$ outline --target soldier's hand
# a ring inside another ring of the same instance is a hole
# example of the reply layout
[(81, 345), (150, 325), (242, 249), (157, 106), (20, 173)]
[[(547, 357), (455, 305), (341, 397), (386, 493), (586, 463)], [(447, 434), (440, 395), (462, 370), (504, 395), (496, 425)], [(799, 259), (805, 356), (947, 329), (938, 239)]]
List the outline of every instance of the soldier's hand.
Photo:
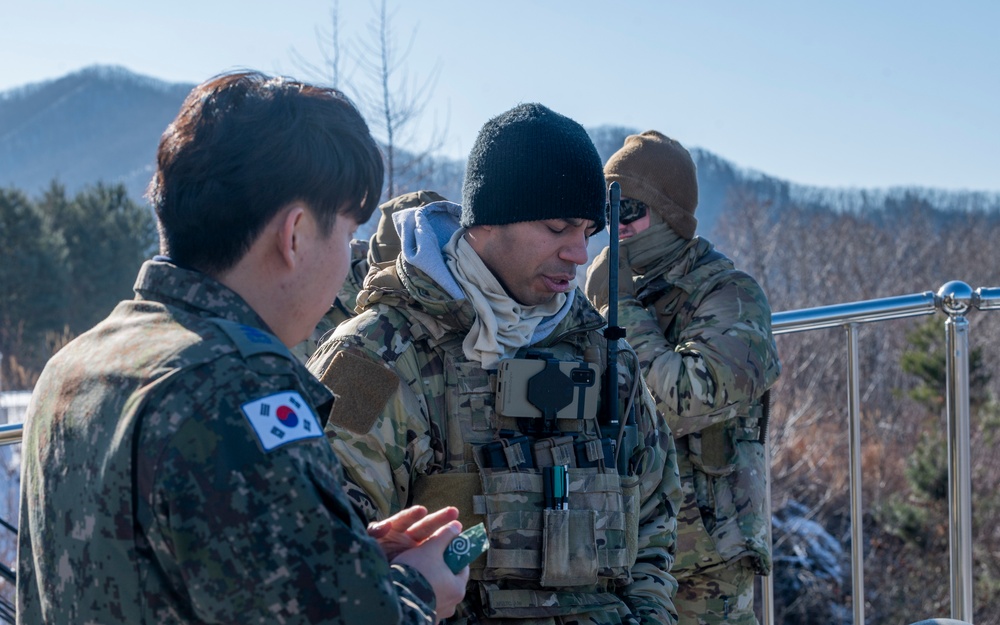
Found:
[(369, 524), (367, 530), (369, 535), (376, 539), (389, 561), (407, 550), (415, 547), (426, 540), (442, 527), (458, 518), (458, 509), (453, 507), (442, 508), (430, 515), (423, 506), (412, 506), (380, 522)]
[(469, 566), (465, 566), (459, 574), (454, 574), (445, 562), (444, 553), (451, 542), (461, 531), (461, 522), (451, 521), (438, 529), (429, 537), (417, 546), (402, 553), (392, 560), (392, 564), (406, 564), (422, 574), (434, 590), (436, 598), (436, 615), (439, 620), (452, 616), (457, 606), (464, 597), (469, 577)]
[[(585, 293), (590, 301), (602, 314), (606, 315), (609, 302), (609, 265), (610, 247), (605, 247), (597, 256), (588, 269), (585, 287)], [(635, 297), (632, 269), (625, 258), (620, 254), (618, 260), (618, 280), (617, 287), (619, 299), (627, 299)]]

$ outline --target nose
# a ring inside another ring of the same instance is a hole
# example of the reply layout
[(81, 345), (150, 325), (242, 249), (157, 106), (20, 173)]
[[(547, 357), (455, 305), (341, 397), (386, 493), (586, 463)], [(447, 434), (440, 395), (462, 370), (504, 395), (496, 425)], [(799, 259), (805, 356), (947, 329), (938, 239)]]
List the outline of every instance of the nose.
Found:
[(588, 259), (587, 242), (586, 232), (582, 228), (580, 233), (572, 237), (560, 250), (559, 259), (570, 262), (578, 266), (586, 263)]
[(618, 229), (618, 233), (619, 239), (626, 238), (630, 235), (630, 229), (628, 225), (624, 224), (619, 224)]

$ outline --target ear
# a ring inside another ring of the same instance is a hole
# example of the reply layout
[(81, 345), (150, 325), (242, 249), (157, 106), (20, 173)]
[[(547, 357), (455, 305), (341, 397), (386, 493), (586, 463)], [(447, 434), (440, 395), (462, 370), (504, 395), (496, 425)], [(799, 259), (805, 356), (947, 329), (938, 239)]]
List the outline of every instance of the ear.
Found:
[(277, 217), (278, 229), (275, 235), (278, 253), (285, 264), (290, 268), (294, 267), (301, 260), (302, 247), (304, 243), (303, 230), (305, 219), (305, 208), (301, 204), (295, 203), (285, 208)]
[(489, 242), (494, 232), (494, 227), (491, 225), (474, 225), (468, 228), (464, 238), (477, 253), (481, 255), (485, 247)]

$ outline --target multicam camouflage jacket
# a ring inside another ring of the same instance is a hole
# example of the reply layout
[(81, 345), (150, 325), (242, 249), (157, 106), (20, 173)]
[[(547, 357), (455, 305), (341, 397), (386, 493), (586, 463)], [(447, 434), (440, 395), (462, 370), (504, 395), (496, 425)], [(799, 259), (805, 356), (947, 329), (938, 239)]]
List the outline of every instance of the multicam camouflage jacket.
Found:
[(678, 579), (746, 557), (760, 574), (770, 571), (771, 557), (766, 534), (765, 485), (765, 454), (760, 438), (764, 408), (761, 399), (780, 374), (781, 368), (771, 330), (771, 312), (765, 293), (751, 276), (735, 269), (733, 263), (704, 239), (697, 236), (684, 250), (679, 261), (661, 275), (637, 276), (637, 299), (627, 298), (619, 301), (619, 323), (627, 329), (628, 340), (638, 354), (647, 383), (676, 438), (684, 500), (678, 519), (678, 554), (673, 571)]
[(25, 426), (18, 561), (17, 618), (23, 624), (284, 623), (433, 623), (435, 598), (425, 578), (406, 566), (391, 566), (344, 494), (342, 469), (322, 434), (332, 395), (267, 331), (264, 323), (237, 294), (210, 278), (163, 261), (148, 261), (136, 279), (136, 300), (122, 302), (106, 320), (65, 347), (48, 363), (34, 391)]
[[(492, 546), (473, 566), (466, 600), (450, 623), (674, 623), (676, 618), (671, 599), (677, 587), (669, 572), (674, 555), (675, 511), (680, 502), (672, 438), (641, 381), (638, 419), (640, 434), (629, 475), (621, 476), (614, 470), (571, 468), (568, 521), (590, 537), (555, 533), (550, 522), (561, 515), (542, 507), (539, 470), (486, 468), (481, 453), (505, 429), (520, 425), (494, 411), (495, 373), (464, 357), (460, 344), (475, 319), (470, 302), (452, 297), (425, 273), (400, 257), (395, 263), (380, 265), (370, 273), (358, 300), (360, 315), (341, 326), (307, 364), (324, 381), (334, 371), (332, 388), (339, 395), (355, 397), (332, 415), (328, 433), (351, 483), (347, 492), (373, 521), (413, 504), (459, 506), (464, 527), (485, 521)], [(567, 315), (550, 335), (533, 346), (562, 360), (581, 359), (589, 347), (605, 359), (602, 319), (578, 290)], [(556, 542), (559, 535), (571, 543), (540, 554), (542, 540)], [(342, 371), (354, 371), (355, 380), (336, 381)], [(505, 440), (516, 440), (517, 431), (507, 431)], [(564, 566), (548, 565), (559, 558)], [(634, 380), (623, 365), (625, 378)]]

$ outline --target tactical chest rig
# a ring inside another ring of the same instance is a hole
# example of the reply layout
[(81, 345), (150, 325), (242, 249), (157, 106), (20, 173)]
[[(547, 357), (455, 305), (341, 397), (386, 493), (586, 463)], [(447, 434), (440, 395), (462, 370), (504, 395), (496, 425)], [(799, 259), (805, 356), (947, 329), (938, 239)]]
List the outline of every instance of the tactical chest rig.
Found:
[[(430, 352), (442, 355), (446, 389), (444, 401), (444, 440), (432, 442), (432, 447), (445, 450), (446, 466), (414, 480), (411, 501), (435, 509), (447, 504), (459, 506), (463, 525), (484, 521), (492, 547), (472, 565), (470, 575), (480, 592), (466, 597), (491, 622), (495, 619), (531, 620), (536, 623), (555, 623), (560, 616), (594, 613), (594, 622), (619, 622), (626, 609), (614, 591), (632, 581), (631, 570), (637, 558), (640, 499), (639, 477), (631, 462), (642, 457), (635, 419), (599, 420), (603, 366), (608, 359), (603, 407), (608, 415), (618, 415), (617, 338), (608, 334), (609, 349), (605, 351), (596, 330), (605, 325), (602, 319), (591, 327), (581, 327), (552, 341), (546, 352), (524, 352), (499, 364), (497, 372), (488, 372), (464, 356), (461, 336), (444, 334), (439, 341), (412, 325), (414, 341), (425, 340)], [(629, 409), (642, 379), (636, 360), (627, 404)], [(618, 221), (618, 184), (611, 184), (611, 224)]]
[[(491, 545), (485, 556), (472, 564), (471, 579), (478, 583), (480, 597), (470, 597), (489, 618), (541, 618), (599, 610), (621, 602), (612, 590), (631, 581), (630, 571), (636, 559), (639, 503), (638, 476), (624, 474), (637, 441), (626, 437), (622, 447), (600, 427), (598, 416), (603, 352), (593, 329), (579, 331), (585, 346), (563, 341), (541, 352), (525, 352), (523, 358), (502, 360), (496, 372), (488, 372), (464, 356), (461, 336), (435, 341), (417, 324), (410, 327), (415, 343), (425, 342), (429, 350), (443, 358), (446, 392), (442, 408), (445, 416), (444, 439), (431, 444), (448, 458), (441, 470), (414, 479), (412, 503), (435, 509), (448, 504), (458, 506), (464, 526), (485, 522)], [(616, 451), (622, 470), (615, 463)]]

